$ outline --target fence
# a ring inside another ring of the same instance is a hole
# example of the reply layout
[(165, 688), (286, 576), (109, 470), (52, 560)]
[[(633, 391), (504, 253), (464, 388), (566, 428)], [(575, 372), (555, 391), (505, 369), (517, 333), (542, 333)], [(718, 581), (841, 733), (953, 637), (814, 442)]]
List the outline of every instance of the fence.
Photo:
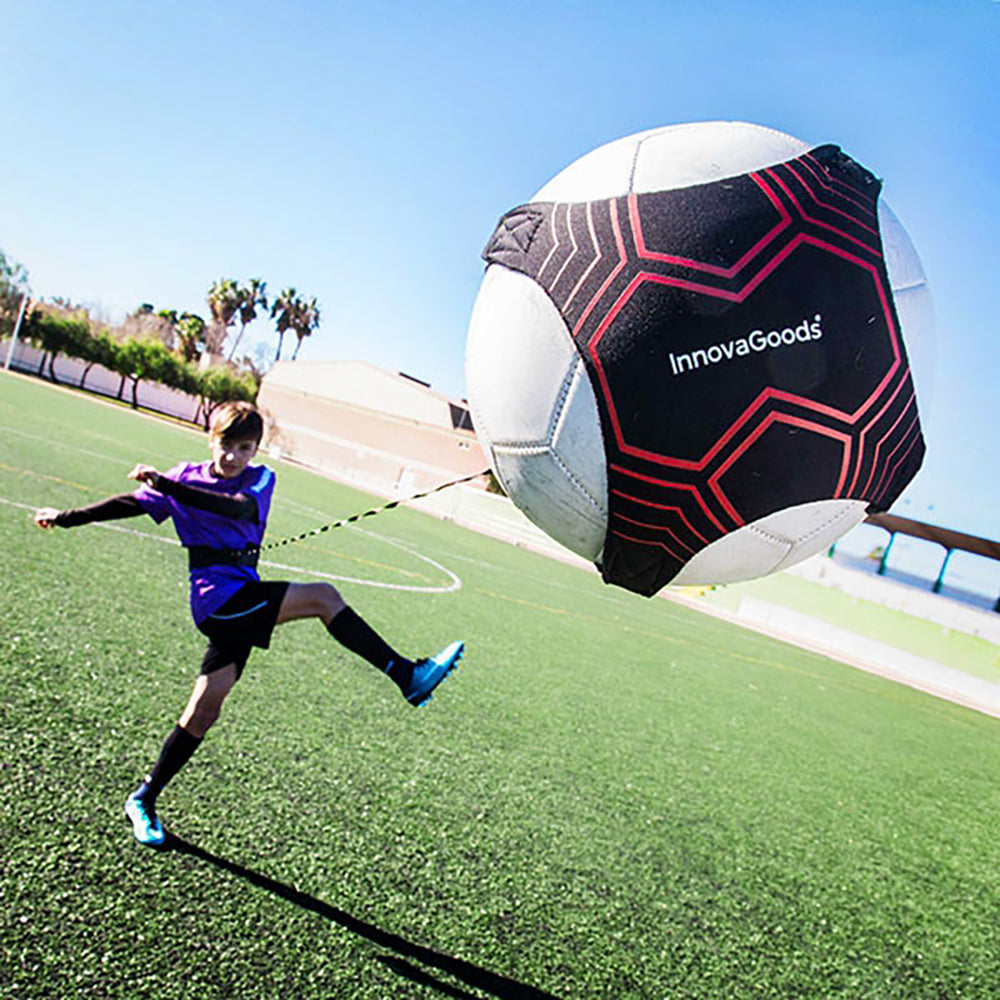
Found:
[[(78, 388), (83, 380), (85, 390), (118, 399), (122, 384), (122, 376), (95, 363), (87, 370), (87, 363), (73, 357), (60, 355), (55, 359), (54, 368), (57, 381)], [(143, 408), (194, 423), (199, 423), (200, 399), (157, 383), (140, 381), (137, 391), (137, 404)], [(37, 375), (45, 353), (19, 339), (10, 357), (10, 370)], [(127, 382), (121, 398), (132, 403), (131, 385)], [(10, 343), (6, 340), (0, 348), (0, 356), (6, 361)]]

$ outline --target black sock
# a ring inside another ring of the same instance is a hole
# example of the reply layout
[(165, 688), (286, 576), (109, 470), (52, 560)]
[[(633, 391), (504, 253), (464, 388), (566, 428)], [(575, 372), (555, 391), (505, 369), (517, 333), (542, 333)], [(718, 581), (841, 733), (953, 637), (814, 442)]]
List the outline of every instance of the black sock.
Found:
[(372, 665), (389, 676), (402, 687), (408, 683), (412, 674), (413, 666), (412, 662), (397, 653), (362, 619), (350, 607), (345, 607), (327, 624), (327, 629), (331, 636), (348, 649), (365, 659)]
[(161, 790), (181, 769), (188, 762), (202, 741), (177, 724), (164, 743), (158, 759), (140, 790), (140, 795), (152, 804)]

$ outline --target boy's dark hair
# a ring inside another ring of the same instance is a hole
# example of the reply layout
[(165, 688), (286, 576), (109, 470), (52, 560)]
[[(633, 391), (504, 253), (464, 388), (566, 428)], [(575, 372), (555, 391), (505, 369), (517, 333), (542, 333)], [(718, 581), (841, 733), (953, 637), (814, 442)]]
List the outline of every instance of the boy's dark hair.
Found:
[(263, 435), (264, 425), (262, 416), (253, 404), (241, 401), (225, 403), (218, 407), (213, 414), (210, 423), (210, 436), (222, 440), (242, 440), (253, 439), (259, 444)]

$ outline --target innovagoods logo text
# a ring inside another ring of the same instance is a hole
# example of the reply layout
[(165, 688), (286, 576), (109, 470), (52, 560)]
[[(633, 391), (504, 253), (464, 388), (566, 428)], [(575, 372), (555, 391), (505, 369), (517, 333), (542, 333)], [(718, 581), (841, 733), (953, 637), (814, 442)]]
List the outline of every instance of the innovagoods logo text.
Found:
[(816, 314), (812, 321), (805, 319), (796, 326), (767, 332), (757, 329), (746, 336), (695, 350), (689, 353), (675, 354), (671, 352), (669, 356), (672, 375), (678, 375), (706, 366), (765, 351), (822, 339), (821, 314)]

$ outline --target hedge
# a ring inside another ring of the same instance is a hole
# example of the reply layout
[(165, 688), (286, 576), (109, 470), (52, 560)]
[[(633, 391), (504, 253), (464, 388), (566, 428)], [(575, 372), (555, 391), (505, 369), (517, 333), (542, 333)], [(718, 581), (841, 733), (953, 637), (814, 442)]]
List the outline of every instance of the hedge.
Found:
[(114, 341), (106, 330), (94, 335), (86, 319), (76, 316), (62, 316), (38, 309), (31, 311), (24, 324), (24, 337), (44, 352), (37, 373), (41, 376), (47, 366), (49, 380), (57, 382), (53, 363), (60, 354), (76, 357), (87, 364), (79, 385), (83, 388), (87, 375), (94, 364), (99, 364), (123, 377), (117, 397), (122, 400), (126, 384), (131, 381), (131, 406), (138, 408), (138, 387), (141, 381), (155, 382), (198, 397), (206, 426), (213, 410), (222, 403), (230, 401), (255, 401), (258, 389), (258, 382), (251, 373), (237, 374), (228, 368), (212, 368), (201, 370), (191, 363), (184, 361), (158, 340), (128, 338), (123, 341)]

